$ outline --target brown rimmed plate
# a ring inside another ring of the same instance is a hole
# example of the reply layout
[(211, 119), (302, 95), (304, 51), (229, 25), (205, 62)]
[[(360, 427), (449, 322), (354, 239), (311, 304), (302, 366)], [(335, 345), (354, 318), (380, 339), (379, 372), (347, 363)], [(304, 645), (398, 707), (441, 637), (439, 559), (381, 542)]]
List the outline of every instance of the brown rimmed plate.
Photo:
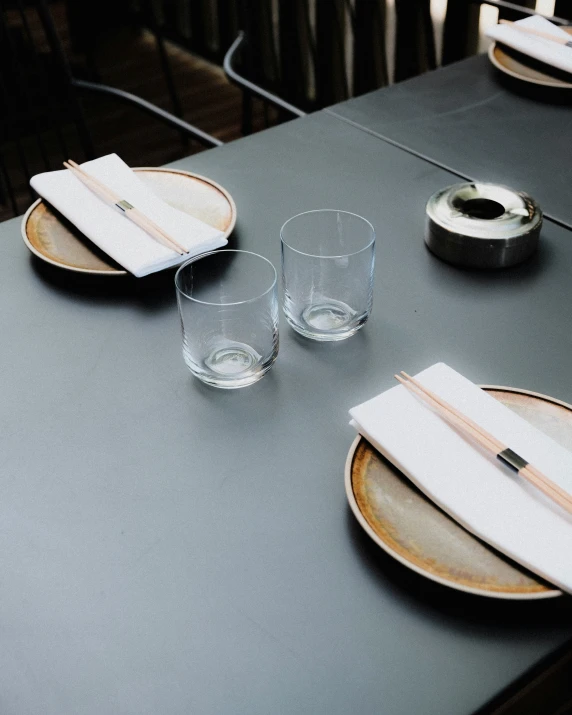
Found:
[[(488, 50), (488, 56), (493, 65), (502, 72), (516, 79), (533, 84), (560, 89), (572, 89), (572, 83), (553, 75), (543, 71), (544, 67), (541, 63), (534, 60), (512, 50), (499, 43), (492, 43)], [(567, 32), (572, 35), (572, 27), (562, 27)], [(559, 70), (553, 69), (556, 74)]]
[[(21, 231), (24, 241), (32, 253), (48, 263), (73, 272), (110, 276), (124, 276), (128, 273), (94, 245), (57, 211), (42, 199), (37, 199), (22, 218)], [(143, 167), (134, 169), (142, 180), (161, 198), (171, 206), (191, 215), (224, 232), (225, 237), (229, 236), (236, 224), (236, 206), (231, 196), (225, 189), (209, 179), (186, 171), (164, 168)]]
[[(363, 438), (358, 436), (350, 448), (345, 469), (346, 494), (351, 508), (359, 523), (370, 537), (389, 554), (407, 567), (432, 580), (455, 589), (486, 597), (520, 600), (530, 600), (550, 598), (562, 595), (561, 591), (546, 583), (489, 547), (467, 531), (437, 507), (388, 461), (383, 457)], [(544, 395), (505, 387), (483, 386), (487, 392), (566, 448), (572, 451), (572, 406)]]

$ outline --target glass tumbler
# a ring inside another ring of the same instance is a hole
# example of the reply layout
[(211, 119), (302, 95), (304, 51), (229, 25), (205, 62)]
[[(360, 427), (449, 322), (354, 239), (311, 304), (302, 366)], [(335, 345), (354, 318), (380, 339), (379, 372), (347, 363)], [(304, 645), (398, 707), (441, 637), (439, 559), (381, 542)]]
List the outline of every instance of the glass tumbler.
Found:
[(281, 229), (283, 295), (283, 310), (288, 322), (295, 331), (309, 338), (321, 341), (335, 341), (345, 339), (356, 333), (366, 322), (372, 308), (375, 245), (375, 232), (373, 226), (365, 219), (355, 214), (338, 210), (316, 210), (299, 214), (288, 220)]
[(205, 383), (222, 388), (240, 388), (256, 382), (270, 369), (278, 354), (278, 308), (276, 290), (276, 270), (270, 261), (255, 253), (237, 250), (218, 250), (200, 255), (184, 263), (177, 271), (175, 280), (182, 331), (184, 360), (191, 372)]

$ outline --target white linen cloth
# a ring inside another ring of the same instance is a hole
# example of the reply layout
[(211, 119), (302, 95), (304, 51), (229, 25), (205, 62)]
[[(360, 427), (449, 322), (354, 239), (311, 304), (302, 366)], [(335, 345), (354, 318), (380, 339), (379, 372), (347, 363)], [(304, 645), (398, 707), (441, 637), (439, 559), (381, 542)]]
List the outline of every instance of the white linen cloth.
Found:
[[(572, 74), (572, 47), (561, 45), (544, 38), (522, 32), (508, 25), (502, 25), (498, 24), (488, 29), (485, 35), (535, 59)], [(572, 40), (572, 36), (557, 26), (540, 16), (533, 16), (519, 21), (515, 24), (566, 39), (568, 41)]]
[[(405, 387), (397, 386), (350, 410), (352, 422), (359, 432), (426, 494), (429, 498), (469, 531), (525, 567), (564, 590), (572, 593), (572, 516), (492, 455), (484, 451), (472, 440), (465, 437)], [(476, 422), (566, 490), (572, 493), (572, 454), (447, 365), (438, 363), (416, 375), (420, 382)]]
[(39, 174), (33, 177), (30, 182), (35, 191), (57, 209), (88, 238), (118, 263), (133, 274), (139, 277), (177, 265), (197, 254), (220, 247), (228, 243), (221, 231), (165, 203), (114, 153), (80, 165), (84, 170), (141, 211), (190, 252), (182, 256), (159, 243), (133, 222), (119, 209), (110, 205), (96, 195), (67, 169)]

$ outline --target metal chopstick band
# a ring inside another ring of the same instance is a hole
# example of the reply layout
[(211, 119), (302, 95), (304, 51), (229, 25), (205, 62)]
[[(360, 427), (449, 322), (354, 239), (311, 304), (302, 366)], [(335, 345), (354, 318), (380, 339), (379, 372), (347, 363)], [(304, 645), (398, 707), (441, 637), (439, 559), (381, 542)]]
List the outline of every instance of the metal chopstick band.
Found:
[(125, 200), (121, 200), (115, 204), (118, 208), (125, 212), (126, 211), (135, 208), (129, 202)]
[(505, 463), (517, 472), (518, 472), (529, 464), (529, 463), (512, 450), (509, 448), (504, 449), (504, 450), (497, 454), (497, 458)]

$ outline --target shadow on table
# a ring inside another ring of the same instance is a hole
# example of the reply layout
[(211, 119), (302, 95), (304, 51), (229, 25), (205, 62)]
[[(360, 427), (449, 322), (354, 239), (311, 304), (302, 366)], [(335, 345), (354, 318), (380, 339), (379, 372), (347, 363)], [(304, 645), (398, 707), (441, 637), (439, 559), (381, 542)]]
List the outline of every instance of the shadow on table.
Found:
[(519, 264), (511, 267), (494, 269), (484, 269), (461, 267), (445, 261), (432, 254), (425, 245), (426, 250), (432, 259), (429, 267), (442, 287), (448, 288), (457, 294), (459, 285), (458, 280), (462, 280), (465, 288), (474, 287), (478, 289), (484, 286), (501, 286), (511, 289), (521, 290), (526, 284), (533, 284), (542, 277), (554, 262), (556, 258), (556, 252), (548, 240), (543, 240), (542, 235), (543, 227), (537, 251), (531, 257)]
[(282, 314), (283, 323), (281, 325), (281, 329), (288, 332), (289, 337), (300, 347), (305, 351), (310, 352), (314, 357), (327, 359), (329, 363), (339, 361), (347, 365), (347, 360), (352, 353), (363, 354), (364, 349), (369, 339), (368, 332), (368, 322), (356, 333), (348, 338), (337, 341), (323, 341), (311, 339), (300, 334), (289, 325), (284, 315)]
[[(213, 404), (225, 408), (237, 406), (243, 413), (258, 407), (261, 394), (267, 399), (276, 394), (279, 379), (276, 372), (276, 363), (271, 368), (263, 377), (253, 384), (237, 389), (224, 389), (204, 383), (189, 371), (187, 387), (188, 391), (207, 399)], [(217, 430), (220, 426), (220, 415), (213, 413), (213, 429)]]
[(167, 307), (171, 308), (175, 303), (174, 269), (165, 271), (143, 278), (136, 278), (130, 275), (122, 275), (105, 276), (77, 273), (61, 269), (46, 263), (32, 255), (31, 264), (36, 275), (53, 290), (74, 300), (92, 304), (107, 305), (134, 303), (151, 311), (159, 311)]
[[(59, 268), (40, 259), (32, 254), (30, 258), (33, 271), (47, 286), (61, 294), (86, 303), (105, 305), (133, 304), (150, 312), (159, 312), (163, 310), (172, 310), (177, 302), (174, 282), (176, 268), (164, 270), (138, 279), (130, 274), (109, 275), (110, 276), (76, 272), (70, 270)], [(226, 248), (233, 249), (239, 248), (235, 231), (229, 238)]]
[[(491, 67), (496, 81), (509, 91), (513, 93), (531, 100), (547, 104), (566, 105), (572, 104), (572, 89), (536, 84), (518, 79)], [(555, 68), (546, 65), (507, 47), (503, 46), (503, 51), (522, 63), (543, 74), (548, 73), (556, 79), (570, 84), (572, 80), (571, 75), (565, 72), (561, 72)]]
[(349, 537), (362, 563), (373, 579), (394, 591), (401, 601), (409, 601), (416, 609), (426, 611), (431, 615), (439, 614), (456, 621), (458, 626), (464, 624), (470, 629), (479, 629), (483, 626), (509, 631), (516, 627), (521, 630), (525, 623), (529, 628), (545, 626), (551, 628), (572, 625), (572, 598), (567, 596), (535, 601), (516, 601), (477, 596), (452, 589), (424, 577), (395, 560), (372, 541), (359, 525), (349, 507), (346, 514)]

